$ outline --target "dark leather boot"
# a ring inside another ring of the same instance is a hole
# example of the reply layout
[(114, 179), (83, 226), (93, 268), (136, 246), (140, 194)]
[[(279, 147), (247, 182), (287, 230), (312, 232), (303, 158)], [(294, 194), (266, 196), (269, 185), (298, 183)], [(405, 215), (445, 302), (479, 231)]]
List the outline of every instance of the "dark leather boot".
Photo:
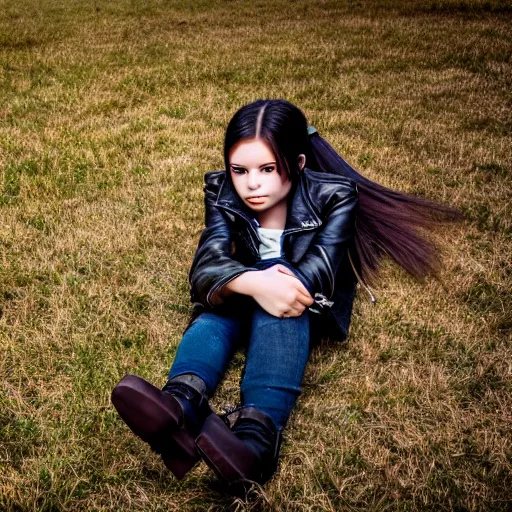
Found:
[(160, 454), (166, 467), (179, 479), (183, 479), (184, 475), (201, 459), (195, 447), (195, 439), (199, 433), (205, 420), (212, 412), (208, 404), (205, 384), (201, 378), (191, 374), (186, 374), (170, 379), (162, 390), (135, 375), (126, 375), (112, 391), (111, 400), (122, 419), (136, 435), (149, 444), (156, 453)]
[(244, 407), (227, 415), (225, 419), (213, 414), (206, 420), (196, 442), (199, 451), (203, 459), (214, 472), (223, 480), (229, 484), (235, 484), (256, 482), (261, 484), (269, 480), (276, 470), (281, 440), (281, 430), (277, 430), (270, 417), (254, 407)]

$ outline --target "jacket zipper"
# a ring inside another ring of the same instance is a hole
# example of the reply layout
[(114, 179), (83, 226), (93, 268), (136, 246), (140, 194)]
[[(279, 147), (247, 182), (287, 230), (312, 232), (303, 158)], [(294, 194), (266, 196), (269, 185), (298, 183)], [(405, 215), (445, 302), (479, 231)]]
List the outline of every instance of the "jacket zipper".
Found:
[(327, 253), (326, 253), (324, 248), (320, 245), (318, 247), (323, 258), (329, 271), (330, 282), (331, 288), (331, 292), (329, 296), (329, 300), (331, 298), (334, 292), (334, 275)]
[[(242, 213), (234, 209), (225, 206), (221, 204), (217, 204), (218, 207), (227, 211), (239, 217), (244, 220), (249, 227), (249, 232), (250, 230), (257, 240), (259, 240), (259, 236), (251, 220)], [(256, 248), (252, 239), (250, 246), (254, 256), (258, 257), (258, 248)]]

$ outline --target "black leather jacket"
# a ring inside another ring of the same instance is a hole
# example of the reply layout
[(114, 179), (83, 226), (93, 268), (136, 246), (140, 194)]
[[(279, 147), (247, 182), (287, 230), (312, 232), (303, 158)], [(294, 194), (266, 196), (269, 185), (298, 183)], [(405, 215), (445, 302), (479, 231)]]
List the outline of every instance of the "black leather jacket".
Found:
[[(315, 324), (320, 324), (328, 330), (321, 335), (341, 340), (347, 336), (355, 290), (356, 279), (349, 263), (347, 250), (354, 233), (355, 207), (358, 201), (356, 184), (343, 177), (315, 171), (305, 168), (289, 194), (288, 214), (282, 240), (283, 256), (288, 264), (316, 301), (309, 310), (320, 315), (310, 315)], [(217, 308), (210, 300), (214, 292), (244, 272), (254, 270), (253, 265), (260, 260), (258, 248), (260, 241), (257, 230), (258, 225), (251, 211), (237, 195), (225, 171), (213, 171), (205, 174), (205, 228), (201, 235), (189, 275), (192, 302), (195, 306), (193, 319), (203, 311)]]

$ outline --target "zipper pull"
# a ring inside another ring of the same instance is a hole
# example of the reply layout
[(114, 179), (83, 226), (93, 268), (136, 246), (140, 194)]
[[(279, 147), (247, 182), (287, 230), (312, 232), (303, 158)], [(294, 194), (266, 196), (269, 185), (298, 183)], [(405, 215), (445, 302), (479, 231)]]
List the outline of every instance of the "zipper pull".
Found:
[(327, 307), (331, 308), (334, 304), (334, 302), (329, 300), (323, 295), (319, 293), (315, 293), (315, 303), (321, 307)]
[(352, 258), (350, 253), (350, 249), (347, 252), (351, 266), (358, 281), (358, 284), (364, 288), (365, 290), (369, 295), (372, 305), (376, 304), (377, 300), (372, 292), (372, 290), (364, 281), (359, 275), (353, 263)]

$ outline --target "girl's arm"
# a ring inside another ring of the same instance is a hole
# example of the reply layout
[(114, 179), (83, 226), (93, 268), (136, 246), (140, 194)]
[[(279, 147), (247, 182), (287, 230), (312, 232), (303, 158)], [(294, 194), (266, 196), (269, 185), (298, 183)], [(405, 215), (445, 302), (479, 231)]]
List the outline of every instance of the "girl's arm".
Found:
[(205, 174), (205, 228), (201, 235), (198, 246), (189, 274), (192, 301), (212, 307), (222, 303), (225, 297), (233, 293), (239, 293), (253, 297), (267, 312), (275, 316), (299, 316), (305, 308), (314, 302), (308, 291), (296, 276), (292, 275), (290, 270), (280, 264), (263, 271), (248, 267), (231, 258), (231, 230), (225, 218), (215, 203), (221, 183), (225, 176), (224, 170)]
[(205, 195), (205, 228), (202, 232), (189, 274), (189, 278), (192, 302), (197, 302), (211, 307), (222, 302), (222, 297), (215, 292), (237, 277), (247, 272), (256, 270), (251, 267), (247, 267), (231, 258), (231, 232), (228, 223), (215, 203), (219, 189), (225, 176), (225, 171), (214, 171), (206, 174), (204, 191)]
[(313, 297), (318, 293), (329, 300), (333, 296), (336, 276), (340, 265), (347, 250), (348, 245), (354, 234), (355, 208), (358, 201), (357, 190), (354, 184), (346, 180), (336, 184), (330, 183), (324, 184), (323, 191), (327, 198), (323, 210), (324, 224), (313, 240), (306, 253), (294, 267), (299, 278)]
[(233, 293), (237, 293), (250, 296), (266, 311), (270, 314), (277, 317), (292, 317), (299, 316), (304, 312), (305, 308), (314, 302), (307, 290), (297, 277), (287, 267), (278, 264), (265, 270), (249, 271), (235, 278), (227, 284), (214, 295), (213, 300)]

